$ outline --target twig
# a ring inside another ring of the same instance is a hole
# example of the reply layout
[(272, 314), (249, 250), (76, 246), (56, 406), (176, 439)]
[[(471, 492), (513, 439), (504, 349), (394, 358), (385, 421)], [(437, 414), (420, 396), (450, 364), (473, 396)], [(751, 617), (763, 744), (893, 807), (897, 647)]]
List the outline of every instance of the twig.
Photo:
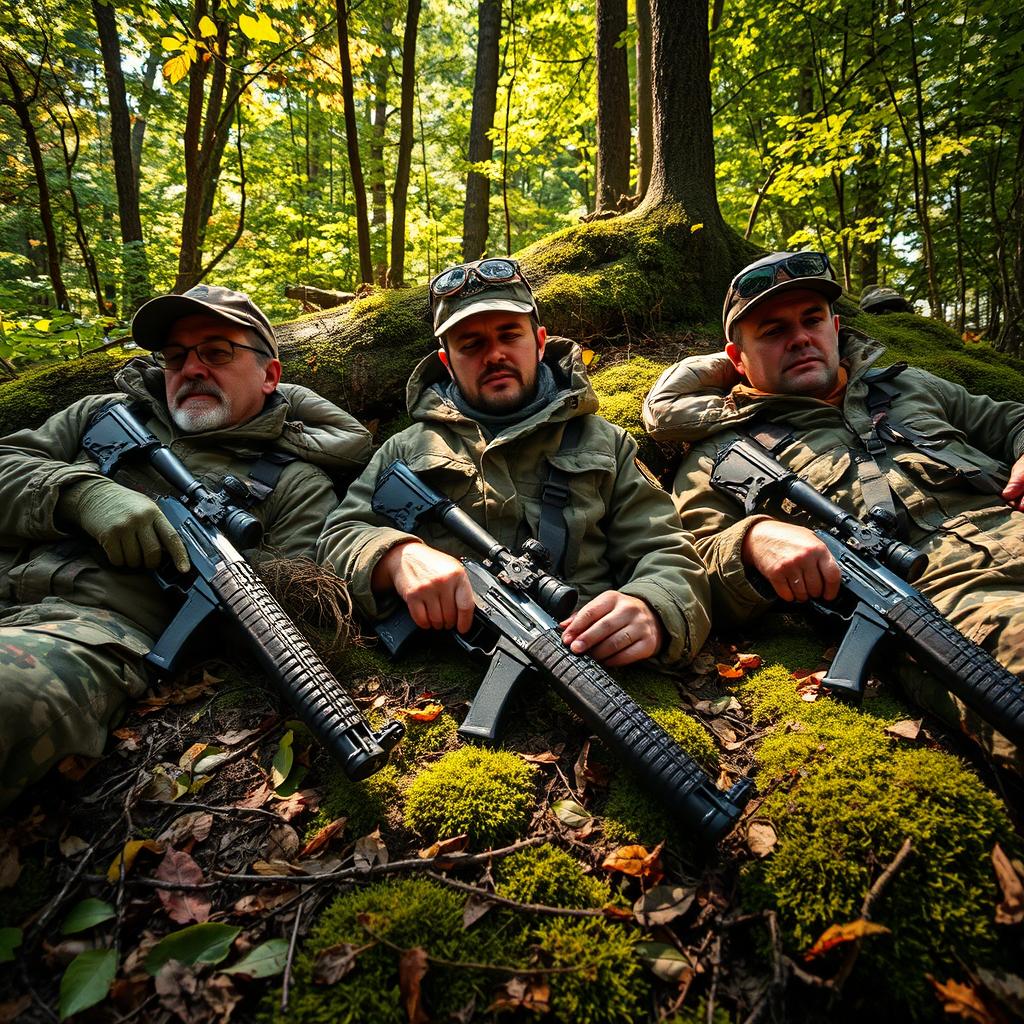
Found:
[(714, 1024), (714, 1016), (721, 958), (721, 946), (722, 940), (720, 935), (715, 936), (711, 957), (712, 970), (705, 1012), (705, 1024)]
[(295, 918), (289, 944), (283, 976), (282, 986), (281, 1007), (282, 1012), (286, 1012), (288, 1007), (289, 991), (291, 972), (303, 906), (301, 900), (295, 912)]
[(481, 900), (522, 911), (541, 915), (579, 917), (605, 917), (603, 909), (585, 908), (563, 908), (540, 904), (523, 903), (500, 896), (491, 891), (456, 880), (429, 870), (427, 876), (449, 887), (469, 894)]
[(262, 808), (230, 807), (217, 807), (195, 802), (186, 802), (176, 801), (170, 804), (165, 801), (146, 798), (139, 802), (146, 804), (159, 804), (164, 806), (169, 810), (183, 809), (204, 811), (214, 814), (220, 814), (229, 816), (244, 815), (252, 815), (266, 817), (279, 823), (285, 820), (280, 814)]

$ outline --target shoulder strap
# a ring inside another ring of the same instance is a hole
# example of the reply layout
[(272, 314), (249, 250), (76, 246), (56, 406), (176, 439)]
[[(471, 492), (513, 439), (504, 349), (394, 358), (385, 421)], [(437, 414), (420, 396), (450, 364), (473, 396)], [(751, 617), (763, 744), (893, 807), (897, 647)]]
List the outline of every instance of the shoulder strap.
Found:
[[(550, 553), (552, 573), (558, 574), (562, 572), (568, 537), (568, 523), (564, 514), (571, 496), (569, 485), (570, 475), (549, 461), (547, 478), (541, 488), (541, 504), (537, 539)], [(563, 432), (558, 453), (570, 451), (577, 447), (582, 433), (582, 417), (578, 416), (568, 421)]]
[(276, 450), (268, 450), (252, 463), (246, 483), (252, 499), (248, 505), (250, 507), (267, 499), (275, 488), (285, 467), (298, 459), (298, 456)]

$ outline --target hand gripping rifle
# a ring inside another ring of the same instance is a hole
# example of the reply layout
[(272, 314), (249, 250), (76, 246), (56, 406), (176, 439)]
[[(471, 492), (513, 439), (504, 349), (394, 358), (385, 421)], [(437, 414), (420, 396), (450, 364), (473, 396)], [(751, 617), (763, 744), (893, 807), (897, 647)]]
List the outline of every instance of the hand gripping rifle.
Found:
[(872, 510), (864, 522), (850, 515), (776, 460), (764, 446), (750, 438), (740, 438), (722, 449), (714, 462), (711, 486), (741, 503), (748, 514), (785, 499), (824, 525), (814, 531), (836, 560), (842, 576), (840, 599), (849, 608), (845, 611), (812, 600), (813, 606), (829, 615), (839, 615), (847, 624), (846, 632), (823, 683), (837, 696), (859, 700), (863, 690), (868, 658), (882, 637), (894, 637), (920, 663), (991, 726), (1016, 744), (1024, 743), (1024, 686), (1019, 679), (952, 625), (925, 596), (909, 584), (921, 577), (928, 563), (927, 555), (886, 535), (889, 524), (883, 510)]
[(348, 776), (358, 781), (380, 769), (405, 729), (394, 721), (377, 733), (237, 549), (255, 548), (264, 533), (260, 521), (234, 503), (249, 493), (243, 481), (227, 475), (219, 492), (209, 491), (157, 437), (145, 428), (122, 402), (111, 402), (91, 421), (82, 445), (106, 476), (112, 477), (125, 461), (144, 460), (170, 485), (177, 497), (156, 497), (156, 503), (183, 540), (192, 568), (185, 575), (163, 565), (153, 573), (162, 588), (185, 594), (184, 603), (145, 659), (164, 673), (172, 671), (183, 648), (198, 626), (217, 611), (231, 621), (247, 642), (250, 650), (321, 744), (338, 760)]
[[(535, 540), (527, 540), (518, 556), (502, 545), (451, 501), (428, 487), (405, 463), (396, 460), (380, 475), (372, 501), (372, 510), (408, 533), (424, 520), (434, 519), (482, 556), (481, 561), (463, 559), (475, 599), (474, 626), (467, 636), (452, 633), (463, 649), (490, 656), (489, 668), (459, 732), (468, 739), (494, 741), (505, 704), (518, 681), (529, 672), (539, 672), (603, 742), (636, 770), (646, 785), (707, 842), (714, 842), (733, 827), (754, 788), (751, 781), (743, 778), (727, 792), (719, 791), (698, 765), (647, 715), (591, 657), (573, 653), (563, 642), (558, 622), (573, 611), (578, 592), (544, 570), (548, 552)], [(418, 629), (404, 606), (376, 630), (393, 656)]]

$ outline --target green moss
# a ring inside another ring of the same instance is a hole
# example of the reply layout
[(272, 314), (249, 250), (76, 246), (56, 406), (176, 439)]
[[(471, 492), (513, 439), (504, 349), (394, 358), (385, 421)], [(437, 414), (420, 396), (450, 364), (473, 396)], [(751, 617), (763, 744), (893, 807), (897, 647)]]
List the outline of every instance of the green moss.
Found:
[[(514, 964), (522, 958), (521, 931), (490, 915), (469, 931), (462, 926), (464, 897), (427, 880), (408, 879), (381, 883), (338, 898), (321, 917), (295, 961), (287, 1015), (280, 1012), (280, 991), (267, 996), (262, 1017), (268, 1021), (284, 1020), (313, 1024), (345, 1023), (402, 1024), (407, 1018), (398, 983), (399, 953), (384, 942), (403, 950), (423, 948), (431, 958), (459, 963)], [(432, 1020), (444, 1020), (474, 1000), (486, 1006), (491, 988), (499, 974), (469, 968), (451, 967), (432, 961), (421, 985), (424, 1001)], [(317, 951), (340, 943), (368, 946), (359, 956), (354, 971), (337, 985), (317, 986), (312, 979)], [(374, 944), (374, 935), (385, 941)]]
[(654, 362), (642, 356), (637, 356), (607, 367), (599, 368), (591, 377), (594, 388), (600, 399), (600, 412), (602, 416), (629, 432), (638, 443), (646, 442), (647, 436), (642, 420), (642, 405), (647, 393), (668, 364)]
[(348, 817), (347, 833), (355, 837), (366, 835), (379, 825), (397, 824), (401, 810), (402, 792), (401, 776), (395, 764), (389, 764), (362, 782), (351, 781), (340, 768), (333, 768), (323, 782), (324, 794), (320, 808), (307, 830), (307, 839), (323, 826), (340, 817)]
[(894, 1002), (904, 1016), (916, 1014), (926, 994), (925, 972), (940, 973), (960, 963), (982, 963), (996, 950), (991, 908), (997, 895), (989, 855), (994, 841), (1006, 842), (1011, 830), (1000, 802), (954, 757), (934, 750), (899, 747), (884, 734), (885, 725), (906, 714), (893, 702), (874, 701), (862, 712), (823, 697), (810, 704), (799, 699), (788, 667), (773, 664), (745, 680), (738, 693), (759, 724), (777, 723), (757, 751), (757, 781), (767, 796), (758, 814), (773, 821), (780, 838), (773, 854), (746, 869), (742, 896), (748, 909), (775, 908), (790, 948), (801, 953), (831, 924), (853, 920), (873, 882), (909, 837), (914, 851), (873, 907), (872, 918), (893, 932), (867, 941), (855, 970), (872, 984), (862, 988), (865, 1002), (877, 1008)]
[(599, 918), (581, 919), (547, 919), (532, 930), (531, 939), (542, 950), (544, 962), (551, 967), (575, 967), (574, 971), (550, 975), (551, 1006), (553, 1018), (559, 1021), (570, 1021), (574, 1024), (625, 1024), (646, 1019), (645, 998), (648, 987), (639, 961), (634, 953), (634, 936), (621, 926)]
[(450, 714), (444, 712), (431, 722), (424, 722), (405, 720), (406, 732), (397, 751), (403, 765), (410, 765), (424, 755), (454, 749), (458, 742), (457, 737), (458, 724)]
[[(705, 998), (701, 997), (693, 1007), (684, 1007), (665, 1020), (664, 1024), (707, 1024), (707, 1003)], [(732, 1018), (727, 1010), (719, 1004), (714, 1007), (712, 1014), (712, 1024), (731, 1024)]]
[(447, 754), (417, 776), (408, 790), (405, 816), (406, 824), (420, 834), (432, 838), (444, 838), (467, 833), (473, 846), (484, 847), (519, 836), (528, 822), (534, 802), (535, 769), (513, 753), (466, 746)]
[(585, 874), (580, 864), (567, 853), (548, 844), (523, 849), (500, 862), (497, 874), (497, 895), (520, 902), (577, 909), (602, 906), (610, 900), (610, 890), (606, 882)]

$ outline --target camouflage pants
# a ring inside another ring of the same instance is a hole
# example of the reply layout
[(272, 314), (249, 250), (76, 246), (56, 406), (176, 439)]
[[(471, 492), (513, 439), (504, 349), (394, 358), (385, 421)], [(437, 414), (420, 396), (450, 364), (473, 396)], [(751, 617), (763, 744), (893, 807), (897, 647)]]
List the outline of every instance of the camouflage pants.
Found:
[[(971, 512), (946, 521), (942, 530), (917, 543), (930, 557), (929, 567), (916, 585), (954, 625), (1024, 681), (1024, 513), (1008, 511), (1005, 507)], [(904, 676), (908, 691), (916, 701), (948, 723), (963, 730), (981, 744), (996, 761), (1024, 772), (1024, 754), (921, 672), (910, 672)]]
[(122, 617), (100, 609), (79, 606), (48, 597), (36, 605), (11, 607), (0, 612), (0, 808), (11, 802), (25, 786), (41, 777), (49, 768), (71, 753), (97, 757), (102, 753), (108, 730), (130, 698), (142, 695), (148, 686), (142, 659), (154, 640)]

